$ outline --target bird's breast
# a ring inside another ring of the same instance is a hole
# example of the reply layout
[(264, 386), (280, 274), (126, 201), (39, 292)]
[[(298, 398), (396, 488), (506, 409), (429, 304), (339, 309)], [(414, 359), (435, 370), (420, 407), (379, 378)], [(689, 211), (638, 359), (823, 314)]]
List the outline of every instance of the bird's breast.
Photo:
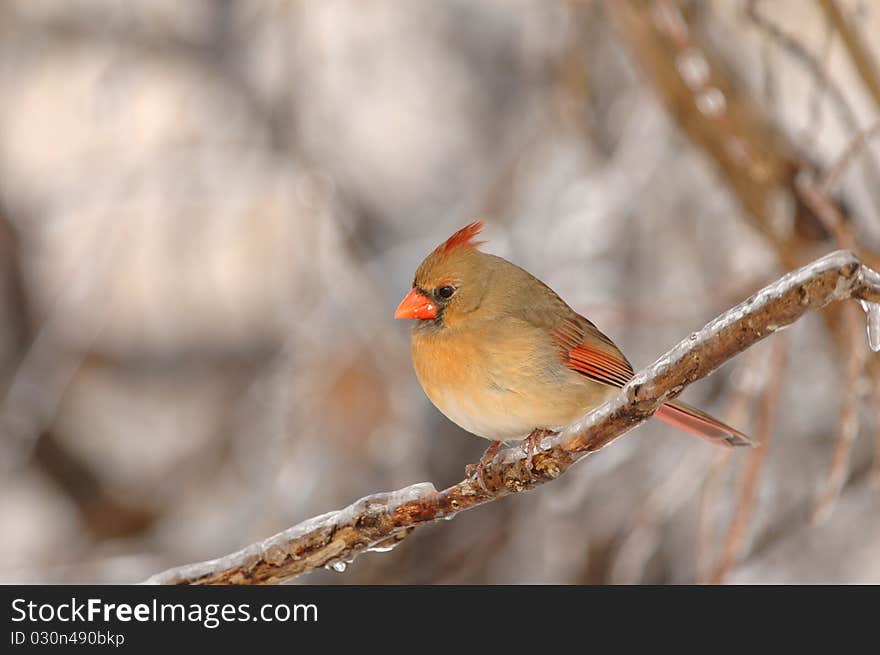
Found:
[(448, 336), (442, 332), (413, 335), (412, 354), (415, 372), (427, 396), (442, 413), (465, 430), (488, 439), (505, 441), (521, 439), (537, 428), (558, 429), (575, 420), (591, 407), (605, 399), (608, 391), (565, 368), (549, 341), (536, 332), (519, 331), (509, 334), (496, 330), (481, 334), (456, 333)]

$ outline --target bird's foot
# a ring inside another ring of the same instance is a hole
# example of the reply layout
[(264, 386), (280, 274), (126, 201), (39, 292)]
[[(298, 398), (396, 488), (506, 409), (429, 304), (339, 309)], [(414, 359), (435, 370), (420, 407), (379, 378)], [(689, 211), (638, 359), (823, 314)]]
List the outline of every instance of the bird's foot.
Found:
[(465, 472), (468, 477), (474, 479), (481, 487), (484, 491), (488, 491), (484, 476), (485, 468), (492, 462), (502, 446), (503, 441), (494, 441), (486, 450), (476, 465), (471, 464), (467, 465)]
[(532, 474), (533, 455), (542, 451), (541, 444), (545, 437), (555, 434), (554, 431), (546, 429), (535, 429), (527, 438), (523, 440), (521, 448), (526, 455), (526, 467), (530, 475)]

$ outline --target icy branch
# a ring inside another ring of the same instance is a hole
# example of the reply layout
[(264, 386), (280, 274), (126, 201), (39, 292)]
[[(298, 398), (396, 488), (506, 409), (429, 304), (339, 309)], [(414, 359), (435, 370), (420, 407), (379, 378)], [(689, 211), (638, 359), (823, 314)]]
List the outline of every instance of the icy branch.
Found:
[(776, 331), (790, 325), (808, 311), (821, 308), (833, 302), (850, 298), (872, 303), (880, 303), (880, 276), (848, 251), (837, 251), (797, 270), (791, 272), (689, 336), (636, 376), (615, 398), (591, 412), (543, 445), (548, 448), (533, 458), (531, 471), (526, 468), (526, 458), (518, 448), (505, 450), (486, 470), (486, 489), (467, 479), (438, 493), (431, 483), (416, 484), (398, 491), (367, 496), (344, 509), (309, 519), (265, 540), (218, 559), (174, 568), (150, 577), (148, 584), (263, 584), (284, 582), (322, 566), (341, 570), (361, 552), (387, 550), (399, 543), (416, 527), (531, 488), (559, 477), (576, 461), (601, 448), (649, 418), (662, 403), (678, 395), (687, 385), (710, 374), (726, 361)]

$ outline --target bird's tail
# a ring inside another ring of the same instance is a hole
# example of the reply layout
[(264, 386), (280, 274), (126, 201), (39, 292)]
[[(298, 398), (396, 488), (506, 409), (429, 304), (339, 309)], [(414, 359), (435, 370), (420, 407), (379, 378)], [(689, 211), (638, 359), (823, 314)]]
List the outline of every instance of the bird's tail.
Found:
[(731, 447), (742, 446), (754, 446), (755, 442), (746, 435), (696, 408), (679, 401), (672, 401), (661, 406), (654, 414), (657, 418), (684, 431), (702, 438), (714, 443)]

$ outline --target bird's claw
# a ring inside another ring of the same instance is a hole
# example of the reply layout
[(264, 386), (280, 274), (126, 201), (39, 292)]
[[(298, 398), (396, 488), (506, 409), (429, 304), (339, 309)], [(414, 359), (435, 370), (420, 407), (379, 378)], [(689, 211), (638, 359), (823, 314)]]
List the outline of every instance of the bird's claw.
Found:
[(488, 492), (488, 488), (485, 479), (485, 469), (494, 459), (501, 447), (502, 441), (494, 441), (486, 450), (476, 465), (470, 464), (466, 466), (465, 471), (467, 477), (472, 479), (477, 482), (484, 491)]
[(541, 429), (535, 429), (529, 436), (524, 439), (521, 446), (526, 456), (526, 468), (530, 475), (532, 475), (533, 455), (542, 451), (541, 444), (544, 438), (553, 434), (553, 430)]

